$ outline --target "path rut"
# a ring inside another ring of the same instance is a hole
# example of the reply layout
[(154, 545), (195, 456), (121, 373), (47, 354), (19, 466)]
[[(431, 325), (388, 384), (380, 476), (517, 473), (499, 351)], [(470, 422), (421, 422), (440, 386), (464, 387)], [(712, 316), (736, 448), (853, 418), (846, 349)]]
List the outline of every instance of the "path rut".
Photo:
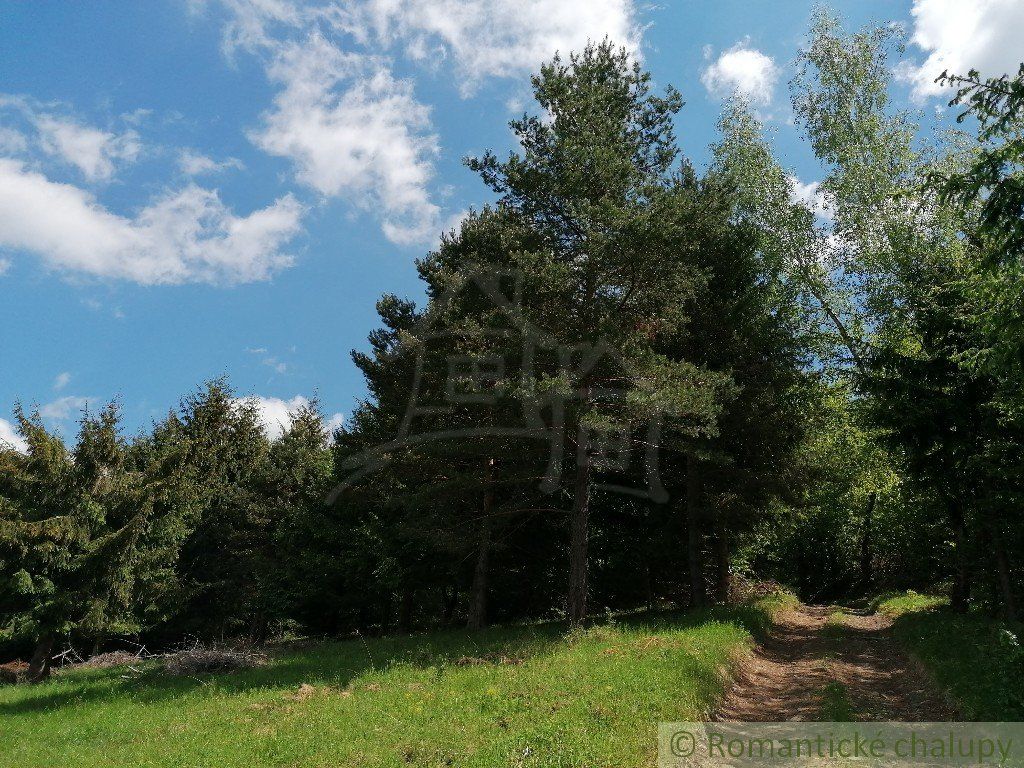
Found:
[(891, 620), (879, 614), (867, 614), (825, 606), (799, 606), (780, 613), (768, 638), (741, 663), (734, 681), (714, 717), (720, 721), (762, 722), (830, 720), (828, 697), (842, 696), (854, 720), (875, 721), (949, 721), (958, 719), (956, 711), (926, 673), (900, 650), (891, 634)]

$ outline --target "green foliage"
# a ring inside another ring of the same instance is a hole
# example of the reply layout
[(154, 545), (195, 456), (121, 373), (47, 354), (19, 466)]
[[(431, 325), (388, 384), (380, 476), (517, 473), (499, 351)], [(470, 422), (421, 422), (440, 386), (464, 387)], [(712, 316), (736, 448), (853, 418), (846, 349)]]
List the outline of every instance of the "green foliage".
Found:
[(1024, 126), (1024, 62), (1017, 73), (982, 79), (979, 72), (972, 69), (965, 75), (944, 71), (937, 82), (959, 88), (950, 105), (966, 105), (966, 109), (957, 118), (959, 123), (972, 116), (979, 123), (978, 148), (967, 169), (957, 173), (934, 172), (930, 180), (938, 185), (942, 199), (968, 209), (980, 203), (979, 224), (986, 237), (992, 239), (992, 257), (998, 262), (1011, 262), (1024, 253)]
[[(846, 35), (835, 18), (821, 11), (816, 17), (793, 84), (793, 112), (827, 174), (820, 186), (830, 220), (814, 223), (793, 209), (784, 172), (772, 158), (757, 122), (738, 104), (727, 110), (715, 161), (741, 188), (744, 215), (759, 228), (762, 248), (775, 255), (823, 329), (816, 347), (823, 373), (841, 383), (831, 407), (804, 410), (812, 426), (805, 455), (808, 472), (820, 480), (796, 512), (781, 508), (777, 520), (754, 539), (747, 564), (769, 562), (774, 573), (805, 590), (814, 581), (817, 595), (835, 593), (870, 580), (895, 586), (923, 586), (952, 579), (961, 607), (972, 591), (975, 599), (1014, 614), (1013, 594), (1020, 586), (1014, 518), (1022, 489), (1004, 468), (1020, 463), (1018, 319), (1019, 265), (992, 268), (992, 209), (978, 217), (978, 196), (991, 194), (999, 180), (968, 180), (980, 170), (957, 142), (915, 142), (919, 127), (890, 104), (891, 57), (900, 52), (894, 29), (876, 26)], [(980, 119), (979, 152), (991, 152), (993, 141), (1010, 154), (987, 170), (1007, 175), (1001, 193), (1012, 190), (1016, 167), (1010, 158), (1020, 110), (1009, 77), (983, 84), (968, 77), (957, 100), (967, 100)], [(971, 561), (983, 563), (981, 583), (971, 584)], [(1004, 234), (1019, 225), (1019, 211), (1002, 224)]]
[(57, 642), (98, 645), (109, 638), (146, 632), (177, 641), (185, 630), (204, 635), (245, 632), (258, 637), (289, 616), (289, 590), (298, 591), (284, 567), (300, 544), (287, 536), (308, 509), (322, 503), (332, 470), (321, 417), (314, 405), (295, 413), (289, 431), (271, 446), (263, 432), (253, 405), (238, 401), (224, 382), (216, 381), (186, 400), (181, 411), (155, 426), (153, 433), (128, 443), (120, 434), (117, 406), (111, 405), (95, 416), (85, 413), (75, 446), (70, 450), (43, 426), (38, 414), (17, 413), (21, 432), (29, 447), (27, 454), (0, 452), (0, 542), (0, 618), (9, 641), (36, 643), (42, 674)]
[(1024, 655), (1018, 639), (1022, 630), (1020, 624), (1000, 622), (978, 613), (959, 615), (941, 607), (944, 601), (941, 597), (909, 594), (883, 600), (880, 609), (897, 615), (894, 631), (897, 640), (912, 654), (923, 663), (941, 684), (948, 689), (966, 719), (982, 721), (1019, 721), (1024, 715)]
[(175, 479), (181, 506), (190, 510), (171, 589), (167, 588), (165, 600), (173, 603), (161, 625), (161, 632), (175, 636), (188, 632), (204, 637), (244, 634), (261, 640), (289, 619), (294, 597), (304, 589), (294, 568), (300, 542), (295, 534), (307, 524), (306, 517), (320, 507), (329, 488), (332, 466), (323, 420), (315, 402), (290, 414), (290, 423), (283, 436), (271, 444), (263, 429), (254, 403), (238, 399), (224, 381), (213, 381), (184, 401), (179, 413), (169, 417), (167, 429), (175, 435), (165, 448), (169, 453), (161, 467)]
[(112, 633), (137, 631), (137, 588), (151, 573), (154, 552), (173, 555), (160, 533), (160, 514), (155, 507), (155, 484), (129, 466), (126, 443), (119, 433), (119, 409), (113, 403), (96, 415), (84, 414), (75, 448), (67, 450), (60, 438), (46, 431), (37, 411), (27, 415), (19, 406), (16, 412), (19, 429), (29, 448), (24, 456), (10, 451), (0, 454), (3, 471), (0, 475), (0, 619), (9, 638), (29, 637), (38, 645), (31, 674), (46, 676), (55, 639), (73, 633), (93, 639)]
[[(560, 608), (561, 555), (574, 562), (570, 593), (617, 607), (653, 602), (672, 590), (678, 569), (671, 550), (680, 533), (681, 509), (604, 494), (597, 484), (645, 486), (644, 466), (615, 469), (590, 457), (598, 438), (645, 427), (655, 417), (661, 426), (658, 460), (669, 495), (683, 499), (688, 456), (700, 462), (699, 548), (716, 540), (727, 550), (769, 499), (781, 496), (794, 473), (788, 461), (801, 436), (799, 413), (807, 393), (802, 313), (745, 223), (736, 220), (737, 199), (730, 181), (720, 172), (699, 180), (686, 162), (679, 163), (671, 124), (679, 95), (654, 96), (649, 77), (628, 55), (607, 41), (545, 66), (533, 82), (537, 104), (544, 114), (512, 122), (524, 151), (503, 161), (490, 153), (467, 162), (500, 197), (498, 207), (473, 214), (418, 266), (429, 298), (423, 309), (389, 296), (377, 306), (384, 326), (370, 335), (371, 352), (354, 354), (373, 398), (359, 408), (335, 451), (338, 469), (356, 470), (357, 482), (346, 486), (338, 509), (324, 512), (347, 522), (325, 526), (337, 558), (329, 580), (336, 605), (346, 583), (364, 591), (369, 569), (380, 592), (359, 610), (389, 619), (392, 595), (403, 605), (458, 587), (466, 580), (461, 561), (474, 564), (470, 593), (500, 591), (496, 614), (513, 617)], [(456, 380), (455, 384), (488, 399), (484, 408), (450, 402), (452, 358), (501, 362), (491, 382)], [(346, 539), (354, 524), (373, 541), (378, 561), (349, 549)], [(511, 435), (527, 425), (539, 439), (558, 432), (554, 455)], [(646, 585), (624, 578), (639, 558), (652, 561)], [(435, 408), (417, 413), (416, 434), (406, 434), (412, 397)], [(584, 589), (586, 564), (591, 559), (605, 566)], [(568, 547), (558, 516), (571, 506)], [(380, 475), (358, 474), (377, 459), (385, 466)], [(529, 366), (520, 364), (525, 343), (530, 349)], [(557, 480), (575, 473), (575, 489)], [(405, 627), (409, 617), (400, 606), (397, 624)], [(635, 454), (647, 448), (638, 437)]]
[[(528, 275), (527, 321), (558, 343), (571, 347), (606, 345), (622, 358), (632, 379), (647, 384), (631, 394), (634, 405), (667, 404), (693, 432), (712, 430), (726, 380), (675, 356), (649, 354), (652, 339), (672, 333), (691, 318), (688, 304), (701, 292), (705, 278), (698, 260), (701, 247), (720, 225), (725, 201), (699, 186), (687, 164), (674, 168), (678, 153), (671, 120), (683, 102), (671, 87), (663, 98), (650, 93), (650, 76), (624, 51), (605, 40), (563, 60), (556, 56), (532, 81), (538, 108), (551, 119), (529, 115), (510, 124), (524, 150), (502, 162), (492, 153), (466, 161), (500, 197), (499, 205), (530, 231), (537, 245), (527, 253), (511, 252), (511, 267)], [(584, 392), (608, 386), (624, 372), (598, 369), (570, 383)], [(581, 418), (622, 420), (630, 415), (602, 413), (598, 397), (583, 397)]]

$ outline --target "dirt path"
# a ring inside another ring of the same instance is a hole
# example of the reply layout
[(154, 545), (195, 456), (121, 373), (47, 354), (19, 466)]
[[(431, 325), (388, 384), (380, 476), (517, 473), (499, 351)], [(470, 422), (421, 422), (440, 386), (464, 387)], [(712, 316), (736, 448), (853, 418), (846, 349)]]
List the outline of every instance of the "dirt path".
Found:
[(715, 716), (717, 720), (760, 722), (795, 720), (845, 720), (944, 721), (957, 719), (956, 713), (923, 671), (902, 653), (889, 633), (891, 621), (883, 616), (821, 606), (799, 606), (778, 617), (772, 635), (742, 663), (734, 683)]

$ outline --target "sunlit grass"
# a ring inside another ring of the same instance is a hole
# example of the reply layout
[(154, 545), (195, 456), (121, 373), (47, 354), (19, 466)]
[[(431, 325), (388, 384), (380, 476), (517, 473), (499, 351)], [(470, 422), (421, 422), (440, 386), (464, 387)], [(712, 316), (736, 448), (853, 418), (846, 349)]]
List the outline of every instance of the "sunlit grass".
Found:
[(877, 598), (872, 606), (876, 612), (895, 617), (908, 613), (927, 611), (948, 605), (949, 599), (943, 596), (922, 594), (910, 590), (904, 593), (890, 593)]
[(725, 672), (783, 600), (770, 598), (752, 607), (695, 614), (647, 616), (567, 634), (557, 625), (496, 629), (481, 633), (445, 632), (415, 636), (329, 643), (279, 654), (269, 666), (228, 675), (173, 679), (152, 668), (138, 676), (121, 669), (68, 672), (43, 685), (0, 688), (0, 765), (22, 768), (64, 766), (482, 766), (643, 766), (653, 764), (657, 721), (700, 719), (712, 708), (723, 690)]

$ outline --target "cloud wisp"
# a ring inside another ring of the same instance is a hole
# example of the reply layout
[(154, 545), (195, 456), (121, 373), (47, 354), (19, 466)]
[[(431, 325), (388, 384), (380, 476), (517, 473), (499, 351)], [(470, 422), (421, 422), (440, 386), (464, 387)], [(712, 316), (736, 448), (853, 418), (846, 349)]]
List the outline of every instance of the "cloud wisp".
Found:
[(17, 128), (10, 125), (0, 127), (0, 154), (18, 156), (34, 151), (48, 158), (74, 168), (86, 182), (93, 183), (110, 181), (121, 169), (135, 162), (143, 152), (143, 145), (138, 133), (130, 126), (120, 130), (89, 125), (72, 115), (60, 104), (44, 104), (24, 95), (0, 94), (0, 114), (7, 122), (19, 124)]
[(183, 149), (178, 152), (177, 164), (182, 174), (191, 177), (220, 173), (231, 169), (244, 170), (244, 164), (236, 158), (230, 157), (222, 161), (218, 161), (192, 149)]

